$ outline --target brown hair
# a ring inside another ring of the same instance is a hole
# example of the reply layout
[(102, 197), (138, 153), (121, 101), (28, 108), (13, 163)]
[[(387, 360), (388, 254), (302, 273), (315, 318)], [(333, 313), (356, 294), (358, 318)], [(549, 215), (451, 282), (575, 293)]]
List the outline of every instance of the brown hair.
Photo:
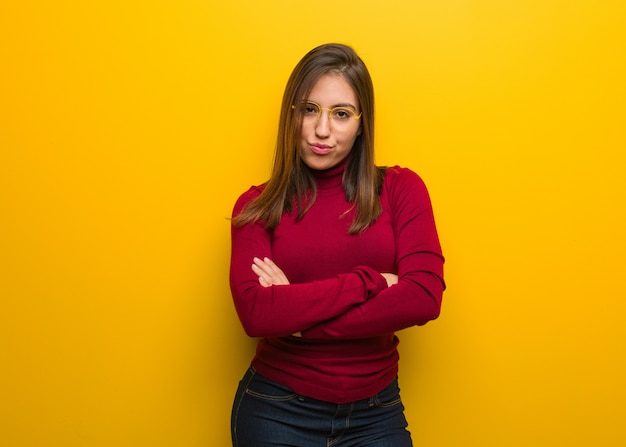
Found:
[(374, 165), (374, 93), (371, 78), (364, 63), (352, 48), (341, 44), (325, 44), (313, 49), (301, 59), (292, 72), (285, 89), (282, 103), (273, 169), (272, 173), (261, 194), (244, 208), (242, 212), (233, 219), (236, 226), (261, 220), (270, 228), (277, 226), (284, 211), (291, 212), (294, 206), (300, 219), (314, 203), (316, 196), (316, 185), (311, 170), (302, 161), (298, 147), (301, 129), (292, 106), (307, 98), (319, 79), (326, 74), (335, 74), (342, 77), (354, 90), (362, 113), (361, 130), (354, 143), (343, 177), (343, 185), (347, 200), (356, 206), (356, 213), (349, 230), (350, 234), (360, 233), (376, 220), (381, 212), (379, 196), (385, 170)]

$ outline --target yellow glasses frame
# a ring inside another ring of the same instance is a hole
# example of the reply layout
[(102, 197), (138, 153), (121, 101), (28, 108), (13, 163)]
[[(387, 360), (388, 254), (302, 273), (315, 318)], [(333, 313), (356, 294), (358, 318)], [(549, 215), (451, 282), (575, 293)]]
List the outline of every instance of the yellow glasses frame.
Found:
[[(336, 123), (347, 122), (348, 118), (346, 120), (340, 121), (333, 119), (333, 113), (337, 111), (344, 111), (348, 113), (356, 121), (360, 119), (362, 115), (362, 112), (357, 115), (355, 111), (348, 107), (340, 106), (335, 107), (331, 108), (326, 108), (322, 107), (314, 101), (306, 100), (301, 101), (301, 106), (311, 105), (317, 108), (317, 116), (314, 122), (309, 124), (316, 124), (321, 117), (322, 110), (328, 111), (329, 115), (329, 119), (331, 123), (334, 122)], [(291, 105), (293, 110), (297, 110), (299, 108), (295, 105)], [(304, 125), (304, 116), (301, 116), (300, 119)]]

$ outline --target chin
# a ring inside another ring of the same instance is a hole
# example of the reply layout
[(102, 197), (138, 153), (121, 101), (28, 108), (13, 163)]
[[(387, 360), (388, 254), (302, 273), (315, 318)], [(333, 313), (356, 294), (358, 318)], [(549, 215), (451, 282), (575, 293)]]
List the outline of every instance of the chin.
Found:
[(305, 165), (314, 170), (324, 170), (329, 169), (337, 165), (339, 161), (332, 159), (306, 159), (305, 157), (304, 161)]

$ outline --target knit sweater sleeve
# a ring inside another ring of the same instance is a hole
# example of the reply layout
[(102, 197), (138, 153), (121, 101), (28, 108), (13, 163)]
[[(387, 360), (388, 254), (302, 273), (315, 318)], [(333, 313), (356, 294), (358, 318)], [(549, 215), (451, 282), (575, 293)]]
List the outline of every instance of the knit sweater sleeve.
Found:
[(385, 186), (387, 196), (382, 205), (389, 207), (392, 215), (396, 244), (396, 256), (398, 283), (381, 291), (372, 298), (350, 309), (341, 315), (331, 319), (303, 332), (303, 337), (314, 339), (365, 338), (393, 332), (416, 325), (422, 325), (439, 316), (445, 284), (443, 278), (443, 258), (434, 219), (430, 198), (425, 185), (419, 176), (408, 169), (394, 168), (388, 170)]
[[(374, 270), (366, 266), (357, 267), (353, 271), (330, 278), (306, 283), (264, 287), (259, 284), (258, 278), (251, 268), (254, 257), (272, 259), (272, 230), (267, 228), (261, 221), (240, 226), (231, 226), (231, 249), (230, 286), (236, 310), (245, 332), (251, 337), (272, 337), (285, 336), (304, 331), (322, 322), (338, 317), (354, 306), (365, 302), (387, 287), (384, 277)], [(259, 188), (252, 188), (238, 199), (233, 211), (233, 217), (240, 213), (246, 204), (260, 193)]]

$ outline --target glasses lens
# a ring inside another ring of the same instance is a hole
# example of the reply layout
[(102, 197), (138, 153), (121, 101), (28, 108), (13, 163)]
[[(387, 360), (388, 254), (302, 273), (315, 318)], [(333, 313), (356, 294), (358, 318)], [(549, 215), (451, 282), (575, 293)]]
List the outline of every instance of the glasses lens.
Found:
[(353, 122), (355, 117), (355, 113), (352, 109), (340, 107), (336, 107), (330, 111), (330, 115), (332, 122), (333, 127), (337, 129), (343, 129), (349, 127)]
[(300, 104), (299, 113), (299, 117), (303, 124), (307, 125), (311, 125), (316, 123), (318, 119), (320, 113), (320, 109), (318, 105), (311, 102), (304, 101)]

